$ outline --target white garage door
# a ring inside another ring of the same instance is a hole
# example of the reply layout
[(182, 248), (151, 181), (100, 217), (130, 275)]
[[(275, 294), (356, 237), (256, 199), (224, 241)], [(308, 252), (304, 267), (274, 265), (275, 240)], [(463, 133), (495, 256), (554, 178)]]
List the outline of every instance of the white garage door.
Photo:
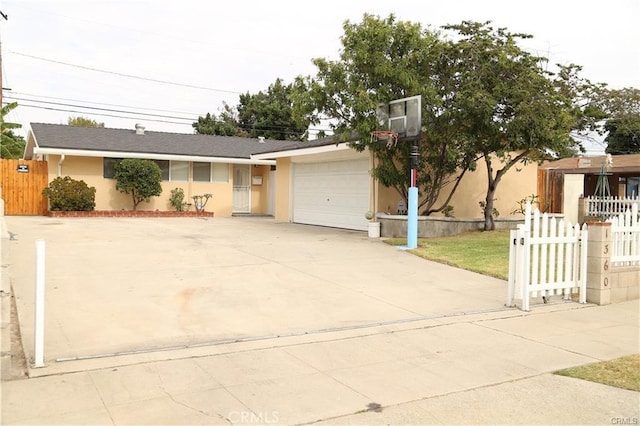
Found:
[(365, 218), (365, 214), (369, 209), (369, 159), (358, 159), (360, 160), (339, 161), (312, 163), (295, 163), (293, 170), (293, 222), (358, 230), (367, 230), (368, 222)]

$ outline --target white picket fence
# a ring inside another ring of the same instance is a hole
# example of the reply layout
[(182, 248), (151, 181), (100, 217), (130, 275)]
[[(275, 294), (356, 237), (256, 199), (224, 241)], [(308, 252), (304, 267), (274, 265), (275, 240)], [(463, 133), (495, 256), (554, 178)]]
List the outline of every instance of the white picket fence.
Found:
[(615, 266), (628, 266), (640, 264), (640, 218), (638, 212), (638, 204), (633, 204), (631, 208), (616, 216), (610, 217), (607, 221), (611, 223), (612, 243), (612, 248), (611, 263)]
[(527, 203), (525, 210), (525, 222), (510, 234), (510, 249), (507, 306), (515, 306), (514, 299), (521, 299), (521, 310), (529, 311), (531, 298), (541, 297), (545, 299), (552, 295), (563, 295), (565, 299), (569, 299), (572, 293), (579, 292), (579, 303), (586, 303), (587, 226), (573, 225), (541, 213), (537, 209), (532, 213), (531, 203)]
[(603, 218), (623, 213), (627, 210), (631, 209), (633, 205), (637, 206), (640, 205), (640, 196), (630, 197), (605, 197), (589, 196), (587, 198), (585, 215), (588, 217), (601, 217)]

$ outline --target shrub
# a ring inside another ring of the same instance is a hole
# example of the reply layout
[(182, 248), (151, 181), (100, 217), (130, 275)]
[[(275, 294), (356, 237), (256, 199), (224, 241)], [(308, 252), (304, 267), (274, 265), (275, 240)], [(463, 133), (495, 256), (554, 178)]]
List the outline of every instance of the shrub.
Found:
[(83, 181), (75, 180), (68, 176), (63, 177), (58, 177), (51, 182), (48, 187), (43, 190), (43, 195), (49, 199), (50, 209), (54, 211), (90, 211), (95, 209), (95, 195), (96, 191), (95, 187), (90, 187)]
[(183, 188), (176, 188), (171, 191), (171, 195), (169, 199), (169, 202), (172, 207), (176, 209), (176, 211), (180, 212), (184, 211), (188, 211), (190, 204), (185, 202), (184, 199), (185, 196)]
[(205, 193), (207, 194), (199, 195), (195, 195), (191, 197), (194, 201), (195, 207), (197, 212), (203, 212), (207, 203), (209, 199), (213, 197), (213, 195), (209, 193)]
[(159, 166), (153, 161), (141, 159), (124, 159), (116, 164), (114, 172), (114, 176), (116, 180), (116, 189), (121, 192), (132, 196), (133, 210), (135, 211), (141, 202), (149, 202), (152, 196), (159, 196), (162, 192), (161, 181), (162, 183), (162, 173)]

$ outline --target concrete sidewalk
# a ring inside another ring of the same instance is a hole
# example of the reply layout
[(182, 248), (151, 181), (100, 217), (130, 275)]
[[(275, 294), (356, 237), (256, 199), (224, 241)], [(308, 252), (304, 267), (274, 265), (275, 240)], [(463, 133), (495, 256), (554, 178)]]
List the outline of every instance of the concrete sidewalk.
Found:
[(480, 314), (369, 329), (367, 333), (337, 332), (321, 342), (303, 336), (223, 345), (217, 354), (199, 356), (185, 353), (182, 359), (138, 363), (2, 383), (2, 424), (305, 424), (317, 422), (324, 424), (613, 424), (640, 418), (640, 393), (548, 374), (559, 369), (639, 352), (638, 302), (628, 302), (602, 307), (568, 304), (537, 307), (536, 312), (508, 315), (502, 313)]
[(610, 424), (639, 418), (640, 394), (549, 374), (556, 370), (640, 352), (639, 302), (635, 301), (600, 307), (556, 300), (526, 312), (503, 307), (507, 291), (505, 282), (420, 259), (356, 232), (275, 223), (270, 219), (160, 220), (51, 219), (9, 217), (6, 222), (17, 239), (3, 242), (3, 265), (9, 265), (26, 355), (33, 356), (33, 252), (35, 239), (44, 238), (47, 244), (46, 368), (30, 369), (30, 379), (2, 381), (2, 424), (359, 424)]

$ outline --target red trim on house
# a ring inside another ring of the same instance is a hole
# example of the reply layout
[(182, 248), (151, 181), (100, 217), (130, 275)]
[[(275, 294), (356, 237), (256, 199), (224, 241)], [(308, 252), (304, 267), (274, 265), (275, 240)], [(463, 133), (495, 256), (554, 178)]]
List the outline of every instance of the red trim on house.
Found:
[(190, 211), (186, 212), (168, 211), (133, 211), (123, 210), (101, 211), (97, 211), (48, 211), (47, 215), (51, 217), (214, 217), (214, 212), (204, 212)]

